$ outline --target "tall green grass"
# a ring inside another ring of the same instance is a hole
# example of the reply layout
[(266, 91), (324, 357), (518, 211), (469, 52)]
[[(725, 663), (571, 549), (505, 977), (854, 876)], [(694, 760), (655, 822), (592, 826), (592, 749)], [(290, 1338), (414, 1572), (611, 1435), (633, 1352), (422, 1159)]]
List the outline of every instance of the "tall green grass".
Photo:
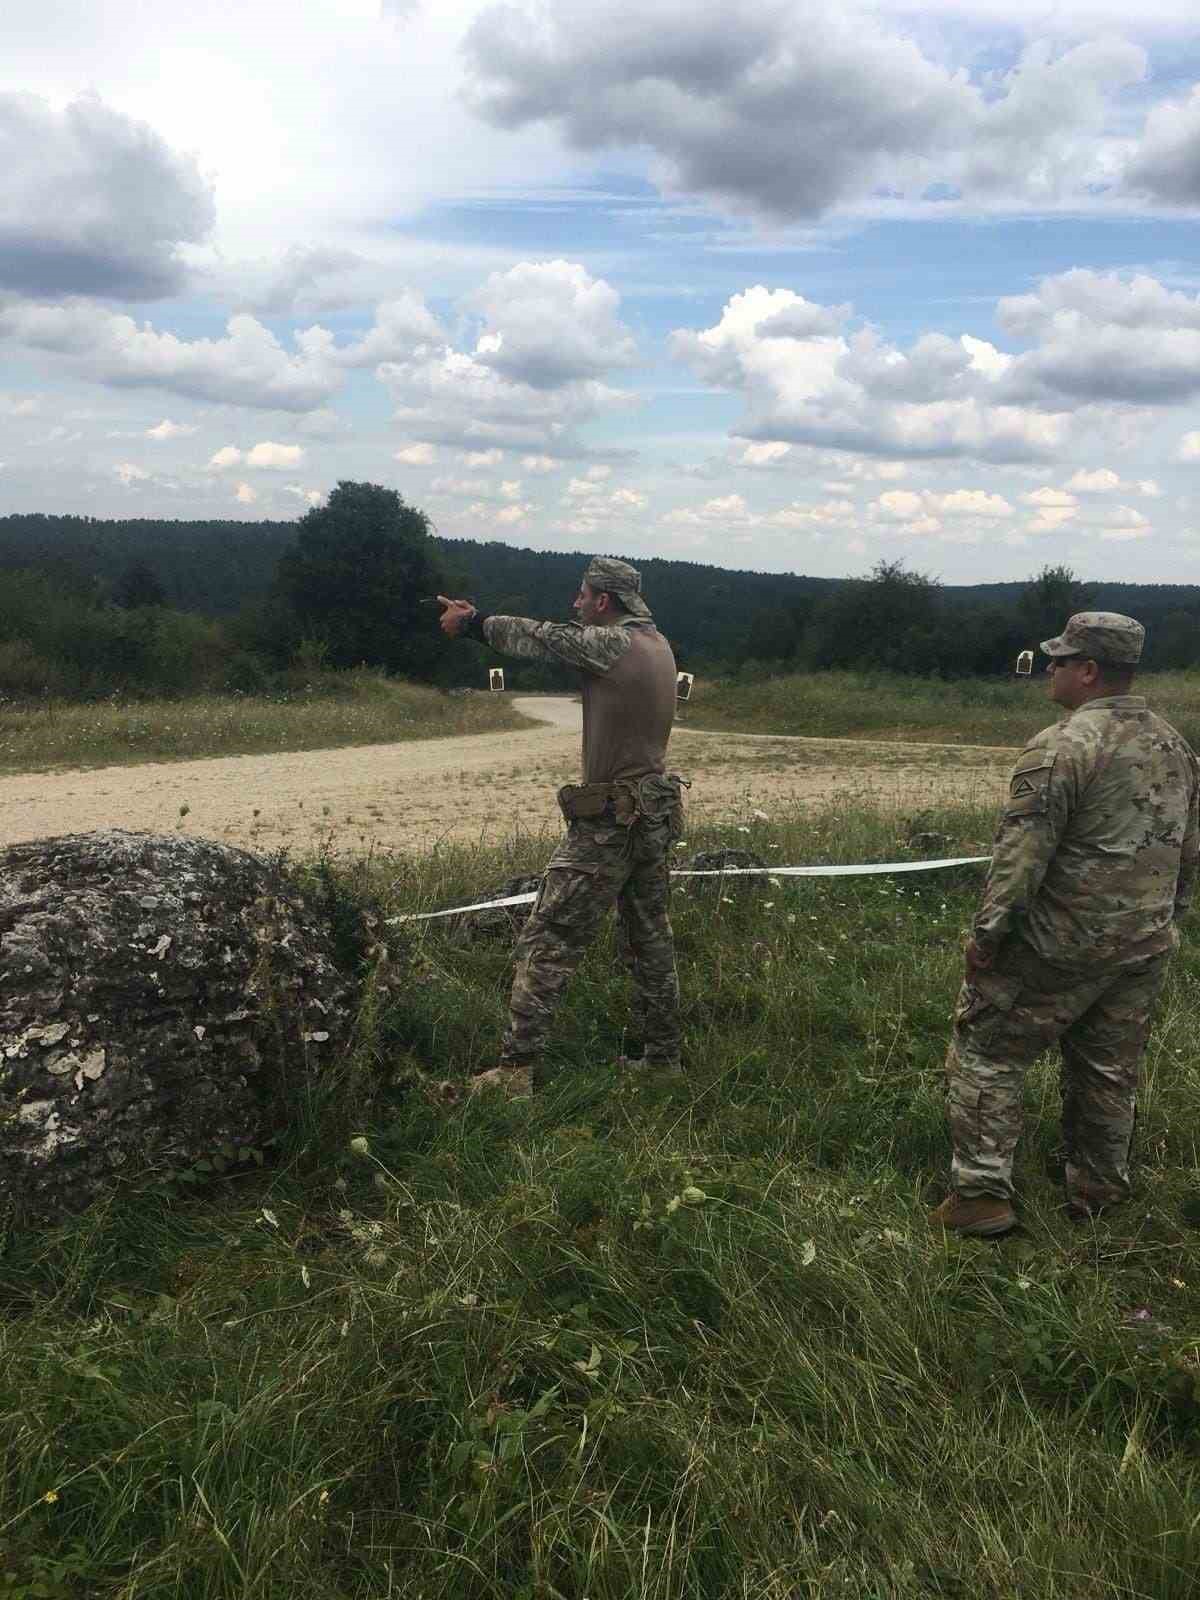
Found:
[[(1001, 1243), (943, 1241), (924, 1221), (948, 1165), (941, 1104), (942, 1055), (977, 873), (685, 887), (674, 905), (687, 1021), (687, 1080), (668, 1085), (616, 1073), (626, 998), (610, 938), (592, 950), (560, 1016), (543, 1085), (531, 1105), (438, 1103), (425, 1079), (459, 1079), (493, 1059), (510, 972), (506, 941), (469, 940), (444, 921), (408, 927), (408, 951), (370, 986), (356, 1050), (271, 1169), (185, 1197), (127, 1196), (53, 1232), (9, 1234), (0, 1287), (0, 1593), (154, 1600), (485, 1600), (772, 1600), (965, 1596), (1010, 1600), (1186, 1600), (1200, 1564), (1200, 1194), (1197, 1190), (1200, 1060), (1193, 1018), (1200, 964), (1190, 944), (1177, 959), (1150, 1050), (1138, 1126), (1139, 1197), (1111, 1220), (1073, 1228), (1059, 1210), (1053, 1066), (1031, 1073), (1019, 1167), (1023, 1232)], [(448, 848), (417, 858), (346, 866), (341, 893), (383, 892), (393, 913), (461, 902), (544, 860), (550, 841), (526, 836), (500, 851)], [(687, 847), (734, 843), (781, 862), (894, 859), (898, 819), (846, 806), (691, 838)], [(971, 854), (991, 830), (983, 813), (950, 810), (920, 821)]]
[[(685, 715), (687, 726), (808, 736), (873, 738), (903, 741), (956, 742), (1021, 747), (1032, 734), (1056, 720), (1059, 709), (1045, 697), (1045, 675), (1009, 680), (964, 679), (950, 682), (882, 673), (825, 672), (774, 677), (755, 681), (698, 681)], [(1134, 687), (1196, 747), (1200, 747), (1200, 672), (1166, 672), (1144, 675)]]
[(500, 730), (528, 725), (502, 696), (475, 694), (459, 695), (397, 680), (366, 669), (299, 680), (293, 689), (267, 695), (213, 694), (166, 700), (109, 700), (87, 703), (50, 700), (38, 705), (0, 706), (0, 773), (199, 759), (204, 757), (318, 749)]

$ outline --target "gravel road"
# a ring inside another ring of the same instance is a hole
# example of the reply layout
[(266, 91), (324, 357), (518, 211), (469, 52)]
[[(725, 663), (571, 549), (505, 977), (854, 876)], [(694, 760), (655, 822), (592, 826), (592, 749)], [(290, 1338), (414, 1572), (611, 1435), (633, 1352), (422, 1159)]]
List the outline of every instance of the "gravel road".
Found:
[[(556, 787), (578, 779), (580, 705), (570, 697), (515, 697), (514, 707), (532, 721), (527, 729), (415, 742), (14, 776), (0, 780), (0, 844), (110, 826), (159, 831), (177, 829), (266, 851), (284, 845), (302, 854), (329, 840), (336, 849), (420, 849), (440, 839), (499, 839), (515, 829), (557, 828)], [(682, 725), (672, 737), (671, 764), (692, 778), (691, 812), (706, 818), (737, 816), (783, 804), (867, 793), (889, 806), (916, 808), (953, 797), (993, 800), (1014, 753), (989, 747), (947, 747), (698, 732)]]

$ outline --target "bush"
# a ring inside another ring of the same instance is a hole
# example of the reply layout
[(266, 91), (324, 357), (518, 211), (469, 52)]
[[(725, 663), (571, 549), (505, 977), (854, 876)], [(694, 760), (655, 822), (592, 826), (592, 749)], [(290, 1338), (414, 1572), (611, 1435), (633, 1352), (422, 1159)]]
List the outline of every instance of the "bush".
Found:
[(248, 695), (260, 695), (266, 693), (270, 683), (270, 677), (261, 660), (241, 649), (231, 657), (225, 672), (223, 686), (229, 692)]
[(0, 639), (0, 697), (24, 699), (38, 695), (48, 690), (53, 693), (59, 689), (60, 674), (56, 665), (39, 656), (30, 643), (23, 639)]

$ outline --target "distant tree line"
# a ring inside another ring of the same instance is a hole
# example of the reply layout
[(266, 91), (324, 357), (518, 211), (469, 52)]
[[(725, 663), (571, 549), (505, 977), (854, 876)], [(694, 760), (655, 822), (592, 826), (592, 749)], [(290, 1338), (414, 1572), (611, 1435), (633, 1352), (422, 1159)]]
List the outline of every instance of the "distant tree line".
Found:
[[(484, 683), (489, 653), (474, 643), (449, 647), (437, 628), (436, 592), (466, 593), (487, 611), (566, 619), (589, 552), (538, 552), (502, 544), (439, 539), (428, 517), (392, 489), (346, 481), (296, 523), (122, 521), (31, 515), (0, 517), (0, 695), (182, 694), (206, 689), (261, 693), (322, 671), (365, 663), (438, 684)], [(726, 570), (685, 562), (650, 559), (638, 562), (656, 619), (688, 669), (711, 675), (853, 668), (949, 677), (1009, 673), (1018, 652), (1059, 629), (1069, 612), (1090, 606), (1132, 613), (1149, 629), (1146, 665), (1161, 668), (1200, 665), (1200, 587), (1086, 583), (1064, 566), (1048, 566), (1026, 582), (952, 588), (897, 561), (881, 561), (866, 577), (838, 580)], [(507, 676), (514, 687), (562, 687), (570, 680), (553, 669), (511, 662)]]

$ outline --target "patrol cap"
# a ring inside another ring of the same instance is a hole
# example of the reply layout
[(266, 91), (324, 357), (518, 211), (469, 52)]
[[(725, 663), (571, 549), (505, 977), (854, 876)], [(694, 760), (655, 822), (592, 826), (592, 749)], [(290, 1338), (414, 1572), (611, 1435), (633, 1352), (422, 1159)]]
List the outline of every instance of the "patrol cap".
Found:
[(650, 617), (651, 611), (641, 596), (641, 577), (639, 571), (630, 564), (615, 558), (605, 557), (593, 557), (583, 575), (583, 581), (594, 590), (617, 595), (631, 614), (640, 617)]
[(1119, 666), (1132, 666), (1140, 661), (1145, 635), (1145, 628), (1133, 618), (1121, 614), (1105, 612), (1081, 612), (1070, 617), (1061, 635), (1041, 642), (1040, 648), (1042, 652), (1053, 657), (1080, 655), (1104, 664)]

